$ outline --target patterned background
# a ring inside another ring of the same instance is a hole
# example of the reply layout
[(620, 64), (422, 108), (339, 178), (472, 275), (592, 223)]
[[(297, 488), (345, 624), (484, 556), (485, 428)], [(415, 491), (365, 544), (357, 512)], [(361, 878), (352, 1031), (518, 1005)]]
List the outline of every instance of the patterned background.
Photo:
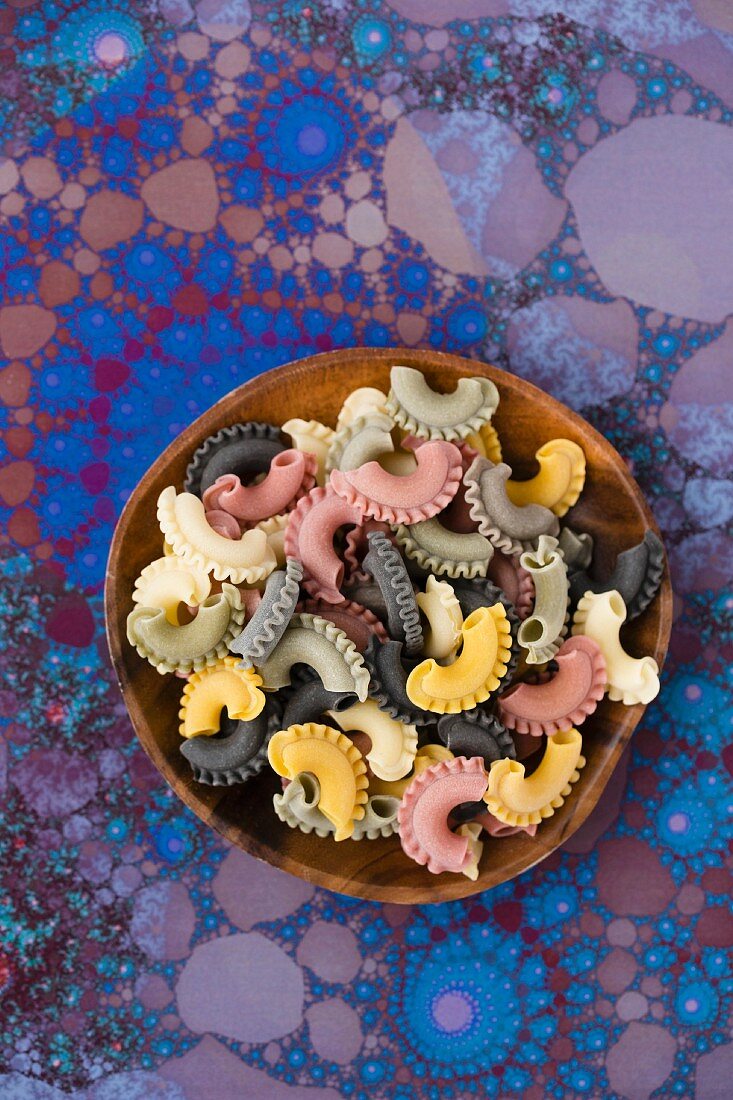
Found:
[[(173, 0), (115, 5), (113, 0), (10, 0), (0, 5), (0, 346), (2, 561), (2, 750), (0, 1095), (16, 1100), (137, 1100), (507, 1098), (728, 1098), (733, 1071), (731, 863), (733, 743), (726, 660), (730, 661), (731, 494), (733, 261), (733, 14), (728, 0), (252, 0)], [(178, 432), (223, 393), (260, 371), (304, 354), (353, 344), (431, 346), (493, 360), (537, 382), (591, 419), (627, 457), (652, 505), (671, 551), (677, 618), (663, 687), (595, 814), (562, 851), (513, 883), (467, 902), (411, 909), (363, 903), (316, 890), (229, 849), (171, 797), (135, 742), (107, 660), (100, 598), (107, 549), (118, 510), (148, 464)]]

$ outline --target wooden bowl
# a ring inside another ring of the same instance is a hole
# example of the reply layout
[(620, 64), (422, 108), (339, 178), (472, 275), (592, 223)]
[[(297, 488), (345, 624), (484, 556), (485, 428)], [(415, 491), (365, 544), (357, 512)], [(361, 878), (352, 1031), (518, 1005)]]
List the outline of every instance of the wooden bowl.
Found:
[[(530, 837), (525, 834), (485, 842), (478, 882), (456, 874), (433, 875), (403, 855), (398, 837), (338, 843), (291, 829), (277, 819), (271, 800), (281, 783), (269, 768), (245, 784), (225, 789), (197, 784), (179, 750), (178, 713), (182, 682), (174, 676), (161, 676), (127, 643), (125, 629), (134, 583), (143, 567), (162, 553), (162, 538), (156, 522), (156, 498), (167, 484), (182, 488), (186, 465), (196, 447), (219, 428), (240, 421), (267, 421), (279, 425), (295, 415), (333, 425), (344, 398), (356, 387), (369, 385), (388, 390), (390, 365), (397, 363), (419, 367), (435, 390), (452, 390), (459, 378), (482, 373), (494, 380), (502, 397), (494, 420), (507, 460), (519, 477), (531, 476), (535, 449), (551, 438), (566, 437), (583, 446), (587, 460), (586, 488), (570, 516), (573, 527), (593, 534), (599, 566), (611, 568), (617, 552), (639, 541), (648, 527), (658, 531), (654, 519), (623, 459), (599, 433), (572, 411), (532, 385), (494, 367), (449, 354), (418, 350), (356, 349), (318, 355), (267, 372), (225, 396), (177, 438), (147, 471), (125, 506), (112, 541), (107, 572), (105, 598), (108, 641), (113, 663), (138, 738), (162, 775), (185, 804), (232, 843), (275, 866), (334, 891), (383, 902), (423, 904), (461, 898), (487, 889), (514, 877), (548, 856), (579, 828), (596, 803), (645, 709), (641, 704), (630, 707), (604, 699), (582, 728), (585, 769), (567, 802)], [(661, 667), (667, 650), (672, 614), (671, 588), (666, 569), (661, 590), (645, 613), (623, 629), (624, 645), (633, 656), (652, 654)]]

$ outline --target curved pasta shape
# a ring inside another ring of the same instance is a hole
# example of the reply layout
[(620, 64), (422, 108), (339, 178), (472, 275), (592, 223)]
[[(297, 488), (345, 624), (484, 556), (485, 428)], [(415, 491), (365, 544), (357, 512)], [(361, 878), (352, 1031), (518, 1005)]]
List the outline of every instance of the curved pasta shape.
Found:
[(639, 544), (624, 551), (618, 555), (614, 569), (606, 581), (597, 581), (589, 577), (582, 569), (573, 573), (570, 578), (571, 598), (577, 601), (586, 591), (599, 592), (617, 590), (626, 604), (627, 619), (631, 620), (643, 612), (652, 600), (659, 588), (663, 574), (665, 554), (662, 542), (653, 531), (648, 530)]
[(253, 523), (293, 509), (298, 500), (314, 486), (318, 463), (314, 455), (294, 449), (286, 449), (275, 455), (263, 480), (256, 484), (244, 485), (236, 474), (223, 474), (202, 494), (206, 510), (216, 509), (224, 511), (243, 523)]
[(228, 717), (220, 719), (219, 733), (216, 737), (194, 736), (180, 744), (180, 752), (188, 760), (195, 780), (200, 783), (215, 786), (229, 786), (242, 783), (262, 770), (267, 763), (267, 745), (270, 737), (279, 727), (280, 708), (273, 700), (269, 700), (265, 708), (252, 720), (233, 720)]
[(536, 451), (535, 458), (540, 467), (538, 473), (528, 480), (520, 481), (509, 479), (506, 483), (507, 496), (512, 503), (518, 506), (534, 503), (548, 508), (558, 517), (564, 516), (577, 501), (585, 483), (586, 461), (582, 447), (570, 440), (561, 438), (548, 441)]
[(207, 524), (203, 502), (191, 493), (177, 494), (174, 486), (169, 486), (159, 495), (157, 509), (158, 521), (165, 538), (172, 546), (176, 554), (187, 563), (213, 573), (216, 580), (231, 580), (233, 584), (255, 583), (269, 575), (275, 567), (276, 560), (264, 532), (256, 529), (247, 531), (239, 541), (226, 538), (218, 534)]
[(250, 722), (263, 711), (265, 703), (261, 677), (250, 669), (242, 669), (235, 658), (227, 657), (213, 665), (193, 674), (184, 687), (178, 716), (180, 720), (179, 733), (185, 738), (214, 735), (219, 733), (221, 713), (226, 706), (229, 718), (236, 721)]
[(586, 592), (580, 600), (573, 620), (572, 636), (584, 635), (593, 639), (600, 648), (606, 664), (606, 687), (610, 699), (629, 705), (640, 703), (647, 704), (655, 698), (660, 688), (657, 663), (650, 655), (635, 659), (623, 649), (619, 636), (621, 627), (626, 619), (626, 609), (621, 595), (615, 591), (599, 593)]
[(335, 604), (343, 602), (345, 597), (340, 590), (343, 580), (344, 566), (337, 554), (334, 545), (334, 537), (339, 527), (348, 524), (360, 524), (362, 516), (360, 510), (355, 506), (337, 495), (330, 484), (325, 487), (317, 487), (302, 498), (292, 513), (285, 534), (285, 549), (288, 556), (302, 561), (304, 571), (303, 586), (314, 597)]
[(457, 533), (446, 528), (437, 516), (409, 526), (399, 525), (396, 531), (397, 540), (407, 557), (417, 562), (422, 569), (438, 575), (446, 575), (452, 578), (460, 576), (471, 578), (485, 575), (494, 552), (493, 545), (480, 533)]
[(413, 473), (403, 477), (390, 474), (376, 462), (368, 462), (358, 470), (349, 471), (333, 470), (330, 476), (330, 483), (336, 493), (355, 507), (364, 515), (393, 524), (402, 523), (411, 524), (435, 515), (453, 498), (460, 484), (462, 470), (460, 452), (450, 443), (440, 440), (424, 442), (415, 452), (417, 467)]
[(335, 433), (331, 428), (315, 420), (306, 420), (299, 418), (292, 418), (282, 425), (282, 431), (290, 436), (294, 446), (298, 450), (315, 455), (317, 465), (316, 480), (317, 485), (324, 485), (326, 478), (326, 459)]
[(512, 736), (496, 717), (478, 708), (471, 711), (450, 715), (444, 715), (438, 720), (437, 729), (439, 738), (456, 757), (482, 757), (487, 767), (495, 760), (507, 757), (512, 759), (516, 757), (516, 750)]
[[(320, 784), (314, 775), (305, 772), (296, 776), (288, 785), (282, 794), (276, 794), (272, 799), (277, 816), (291, 828), (297, 828), (307, 834), (315, 832), (321, 839), (333, 834), (334, 826), (317, 807), (320, 797)], [(372, 795), (367, 800), (363, 818), (355, 822), (350, 840), (372, 839), (393, 835), (398, 829), (397, 816), (400, 801), (392, 796)]]
[(514, 685), (499, 696), (498, 707), (501, 720), (508, 729), (535, 736), (550, 735), (561, 730), (580, 725), (596, 708), (604, 693), (606, 681), (606, 663), (599, 646), (592, 638), (580, 635), (566, 640), (555, 655), (557, 670), (551, 679), (537, 683), (522, 682)]
[(483, 457), (477, 457), (464, 475), (465, 495), (470, 507), (470, 516), (478, 523), (480, 532), (499, 550), (512, 554), (531, 547), (541, 534), (557, 535), (559, 528), (557, 517), (548, 509), (538, 504), (529, 504), (519, 507), (512, 503), (507, 494), (506, 484), (511, 474), (511, 468), (504, 463), (495, 465)]
[(209, 596), (211, 587), (210, 580), (205, 570), (187, 563), (174, 555), (166, 555), (155, 560), (145, 567), (136, 580), (132, 597), (133, 602), (142, 606), (163, 609), (168, 622), (175, 627), (179, 625), (178, 610), (181, 603), (191, 606), (199, 605)]
[(221, 593), (207, 597), (199, 606), (196, 618), (182, 626), (171, 624), (162, 608), (136, 606), (127, 618), (127, 638), (131, 645), (161, 673), (197, 671), (225, 656), (231, 642), (240, 630), (245, 614), (240, 593), (233, 585), (223, 584)]
[(317, 616), (302, 613), (294, 615), (281, 639), (267, 660), (256, 666), (266, 690), (275, 690), (291, 683), (291, 670), (294, 664), (307, 664), (317, 672), (326, 688), (331, 691), (354, 691), (360, 701), (366, 700), (369, 683), (369, 675), (361, 655), (348, 637), (330, 622)]
[(379, 530), (368, 535), (369, 550), (362, 563), (363, 570), (373, 577), (381, 590), (387, 610), (387, 623), (391, 637), (404, 642), (407, 655), (422, 651), (423, 637), (419, 611), (412, 585), (401, 554), (393, 546), (389, 538)]
[(364, 659), (370, 674), (369, 693), (383, 711), (396, 720), (419, 726), (423, 726), (434, 721), (434, 716), (427, 710), (413, 703), (407, 693), (406, 686), (408, 675), (402, 663), (402, 642), (391, 640), (383, 644), (373, 636), (364, 654)]
[(381, 641), (386, 641), (390, 638), (383, 624), (371, 610), (352, 600), (347, 600), (336, 606), (323, 601), (313, 600), (305, 600), (299, 610), (327, 619), (343, 631), (361, 653), (365, 651), (372, 636), (376, 635)]
[(282, 441), (280, 429), (267, 423), (257, 422), (247, 422), (225, 427), (206, 439), (196, 450), (187, 468), (184, 484), (185, 491), (199, 496), (223, 474), (234, 474), (244, 478), (266, 472), (275, 456), (286, 448)]
[(531, 574), (536, 594), (535, 606), (532, 614), (522, 622), (517, 633), (517, 642), (527, 651), (526, 664), (541, 664), (551, 660), (559, 648), (567, 630), (568, 592), (567, 570), (556, 539), (543, 535), (539, 537), (537, 550), (523, 553), (520, 558), (521, 566)]
[(520, 621), (512, 604), (507, 598), (502, 590), (486, 579), (468, 580), (461, 578), (455, 581), (454, 590), (465, 619), (479, 608), (490, 607), (499, 602), (504, 608), (510, 631), (510, 655), (507, 661), (507, 670), (502, 679), (507, 679), (513, 675), (519, 659), (519, 646), (516, 639)]
[(577, 729), (571, 728), (549, 736), (542, 760), (531, 776), (525, 778), (525, 766), (519, 762), (507, 759), (496, 761), (491, 765), (487, 790), (484, 799), (489, 811), (493, 816), (507, 825), (524, 827), (537, 824), (554, 814), (555, 810), (562, 806), (586, 761), (581, 754), (582, 738)]
[(394, 452), (394, 444), (391, 433), (393, 426), (391, 419), (383, 414), (371, 414), (366, 416), (360, 416), (336, 432), (327, 456), (326, 469), (355, 470), (368, 461), (376, 461), (382, 454)]
[(367, 734), (371, 742), (371, 749), (365, 756), (374, 775), (385, 781), (400, 780), (412, 769), (417, 748), (418, 738), (416, 727), (393, 719), (382, 711), (374, 700), (368, 699), (344, 710), (328, 712), (329, 717), (346, 733), (360, 731)]
[(479, 608), (465, 620), (462, 630), (462, 648), (457, 658), (449, 665), (439, 665), (431, 658), (416, 666), (407, 678), (406, 689), (409, 699), (417, 706), (435, 713), (456, 713), (473, 708), (488, 698), (495, 691), (506, 672), (509, 658), (511, 637), (509, 624), (504, 607), (499, 602), (492, 607)]
[(476, 757), (471, 759), (457, 758), (450, 761), (436, 763), (414, 778), (403, 797), (398, 814), (400, 840), (406, 855), (435, 874), (446, 872), (461, 873), (475, 881), (478, 876), (478, 864), (483, 847), (479, 839), (480, 827), (462, 826), (454, 833), (450, 828), (448, 819), (453, 809), (462, 803), (478, 801), (484, 796), (488, 778), (480, 758)]
[(461, 631), (463, 624), (463, 614), (458, 600), (453, 589), (447, 582), (439, 581), (432, 575), (427, 578), (425, 592), (417, 592), (416, 603), (427, 621), (427, 626), (423, 631), (423, 652), (425, 656), (441, 662), (454, 658), (461, 641)]
[(278, 644), (292, 617), (298, 600), (303, 572), (301, 563), (289, 557), (285, 570), (272, 573), (268, 579), (264, 593), (257, 608), (242, 632), (230, 645), (230, 651), (240, 656), (242, 667), (250, 667), (257, 662), (265, 661)]
[(499, 395), (495, 385), (486, 377), (459, 378), (455, 391), (450, 394), (438, 393), (430, 388), (422, 371), (411, 367), (394, 366), (390, 375), (391, 388), (387, 399), (386, 408), (397, 424), (409, 432), (428, 439), (449, 440), (464, 438), (472, 432), (477, 431), (492, 417), (499, 403)]
[(405, 792), (415, 777), (437, 762), (453, 760), (453, 755), (444, 745), (428, 743), (419, 748), (416, 753), (412, 769), (405, 777), (395, 781), (384, 781), (375, 776), (370, 777), (369, 788), (371, 793), (392, 797), (401, 800)]
[(359, 751), (345, 735), (325, 725), (311, 723), (289, 727), (275, 733), (269, 742), (268, 758), (273, 769), (278, 775), (294, 780), (300, 772), (312, 773), (318, 781), (320, 790), (318, 808), (334, 827), (334, 840), (340, 841), (352, 836), (355, 822), (364, 816), (367, 797), (367, 785), (366, 766)]
[(337, 433), (361, 417), (377, 416), (386, 414), (386, 407), (387, 395), (377, 388), (373, 387), (359, 387), (351, 392), (344, 401), (337, 419)]

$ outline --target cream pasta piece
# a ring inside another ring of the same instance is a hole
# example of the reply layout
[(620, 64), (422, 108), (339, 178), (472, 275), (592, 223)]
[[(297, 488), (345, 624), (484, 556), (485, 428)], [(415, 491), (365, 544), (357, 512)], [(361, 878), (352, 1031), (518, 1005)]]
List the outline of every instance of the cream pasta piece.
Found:
[(566, 567), (556, 539), (544, 535), (539, 537), (537, 550), (523, 553), (520, 558), (521, 566), (531, 574), (536, 594), (535, 606), (532, 614), (521, 623), (517, 635), (518, 644), (527, 650), (526, 660), (528, 664), (541, 664), (550, 661), (559, 648), (566, 631), (568, 600), (568, 584)]
[(367, 735), (371, 743), (371, 749), (365, 754), (373, 775), (388, 782), (401, 779), (412, 769), (417, 748), (418, 739), (416, 727), (396, 720), (382, 711), (374, 700), (368, 699), (344, 710), (327, 712), (329, 717), (342, 731), (349, 733), (359, 731)]
[(256, 529), (248, 531), (237, 541), (216, 533), (207, 522), (203, 502), (191, 493), (176, 493), (174, 486), (168, 486), (160, 495), (158, 502), (158, 520), (165, 539), (185, 562), (212, 573), (216, 580), (229, 580), (235, 584), (256, 582), (266, 577), (275, 568), (276, 558), (263, 531)]
[(572, 634), (589, 636), (597, 643), (603, 655), (606, 665), (607, 691), (610, 699), (629, 705), (638, 703), (649, 704), (657, 695), (660, 688), (657, 663), (650, 655), (635, 659), (623, 649), (619, 636), (621, 627), (626, 619), (626, 608), (620, 593), (614, 591), (600, 593), (586, 592), (579, 602), (573, 621)]
[(290, 436), (296, 449), (315, 455), (317, 463), (316, 481), (318, 485), (323, 485), (327, 477), (326, 470), (326, 463), (328, 452), (335, 434), (333, 429), (315, 420), (306, 420), (299, 418), (292, 418), (282, 425), (282, 431)]
[(162, 609), (165, 613), (167, 621), (174, 626), (179, 626), (178, 610), (181, 604), (192, 606), (201, 604), (210, 594), (211, 584), (207, 573), (204, 569), (188, 564), (176, 555), (166, 555), (155, 560), (143, 569), (136, 581), (132, 597), (134, 603), (144, 606)]
[(451, 585), (431, 575), (427, 578), (425, 591), (417, 593), (416, 602), (428, 625), (423, 631), (423, 654), (442, 662), (454, 658), (461, 641), (461, 631), (463, 624), (463, 615), (460, 604)]
[(422, 371), (407, 366), (394, 366), (390, 374), (391, 387), (387, 402), (387, 411), (402, 428), (423, 438), (450, 440), (461, 439), (478, 430), (490, 420), (499, 403), (499, 396), (495, 384), (488, 379), (479, 376), (459, 379), (455, 391), (450, 394), (436, 393), (428, 384)]
[(362, 417), (378, 416), (386, 414), (386, 407), (387, 395), (375, 387), (361, 387), (352, 391), (343, 403), (337, 419), (337, 432), (350, 425), (356, 420)]
[(516, 760), (504, 759), (493, 762), (489, 773), (488, 788), (484, 797), (489, 811), (494, 817), (508, 825), (527, 827), (551, 816), (564, 803), (586, 762), (581, 754), (582, 738), (576, 729), (572, 728), (549, 736), (542, 761), (528, 778), (525, 774), (525, 766)]

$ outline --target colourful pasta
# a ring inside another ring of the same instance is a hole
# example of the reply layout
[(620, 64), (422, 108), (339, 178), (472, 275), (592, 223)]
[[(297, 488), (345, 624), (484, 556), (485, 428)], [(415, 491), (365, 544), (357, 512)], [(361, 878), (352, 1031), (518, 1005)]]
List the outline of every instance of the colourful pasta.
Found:
[(505, 675), (510, 654), (510, 630), (504, 607), (499, 602), (492, 607), (479, 608), (465, 620), (462, 630), (462, 648), (457, 658), (449, 665), (440, 666), (431, 658), (416, 666), (407, 678), (406, 691), (412, 703), (426, 710), (438, 713), (457, 713), (463, 710), (469, 710), (486, 700), (499, 685), (501, 678)]
[(623, 649), (619, 636), (621, 627), (626, 619), (626, 608), (621, 596), (616, 590), (597, 594), (588, 591), (580, 600), (573, 620), (572, 634), (590, 637), (597, 643), (603, 655), (606, 666), (606, 687), (610, 699), (629, 705), (640, 703), (648, 704), (659, 692), (658, 664), (650, 655), (635, 659)]
[(340, 842), (353, 834), (355, 822), (364, 817), (367, 794), (366, 767), (360, 753), (345, 735), (327, 726), (311, 723), (277, 731), (269, 742), (268, 757), (273, 770), (279, 775), (292, 779), (302, 772), (312, 773), (318, 781), (320, 792), (318, 808), (334, 827), (334, 839)]
[(480, 428), (490, 420), (499, 403), (499, 396), (495, 385), (489, 379), (481, 377), (459, 379), (455, 391), (450, 394), (441, 394), (431, 389), (421, 371), (411, 367), (395, 366), (390, 373), (391, 387), (386, 406), (387, 411), (402, 428), (424, 438), (440, 440), (461, 439)]
[(463, 825), (455, 833), (449, 828), (448, 819), (453, 808), (463, 802), (480, 800), (486, 789), (488, 779), (480, 758), (457, 758), (450, 761), (436, 763), (415, 777), (403, 796), (398, 813), (400, 839), (404, 852), (416, 862), (426, 866), (432, 874), (444, 872), (462, 873), (474, 880), (478, 877), (478, 864), (483, 846), (478, 838), (480, 830)]
[(526, 777), (524, 764), (506, 758), (495, 762), (490, 767), (488, 786), (484, 799), (491, 814), (507, 825), (524, 827), (538, 823), (552, 815), (564, 803), (586, 762), (581, 753), (582, 739), (577, 730), (571, 728), (549, 736), (542, 760), (531, 776)]

